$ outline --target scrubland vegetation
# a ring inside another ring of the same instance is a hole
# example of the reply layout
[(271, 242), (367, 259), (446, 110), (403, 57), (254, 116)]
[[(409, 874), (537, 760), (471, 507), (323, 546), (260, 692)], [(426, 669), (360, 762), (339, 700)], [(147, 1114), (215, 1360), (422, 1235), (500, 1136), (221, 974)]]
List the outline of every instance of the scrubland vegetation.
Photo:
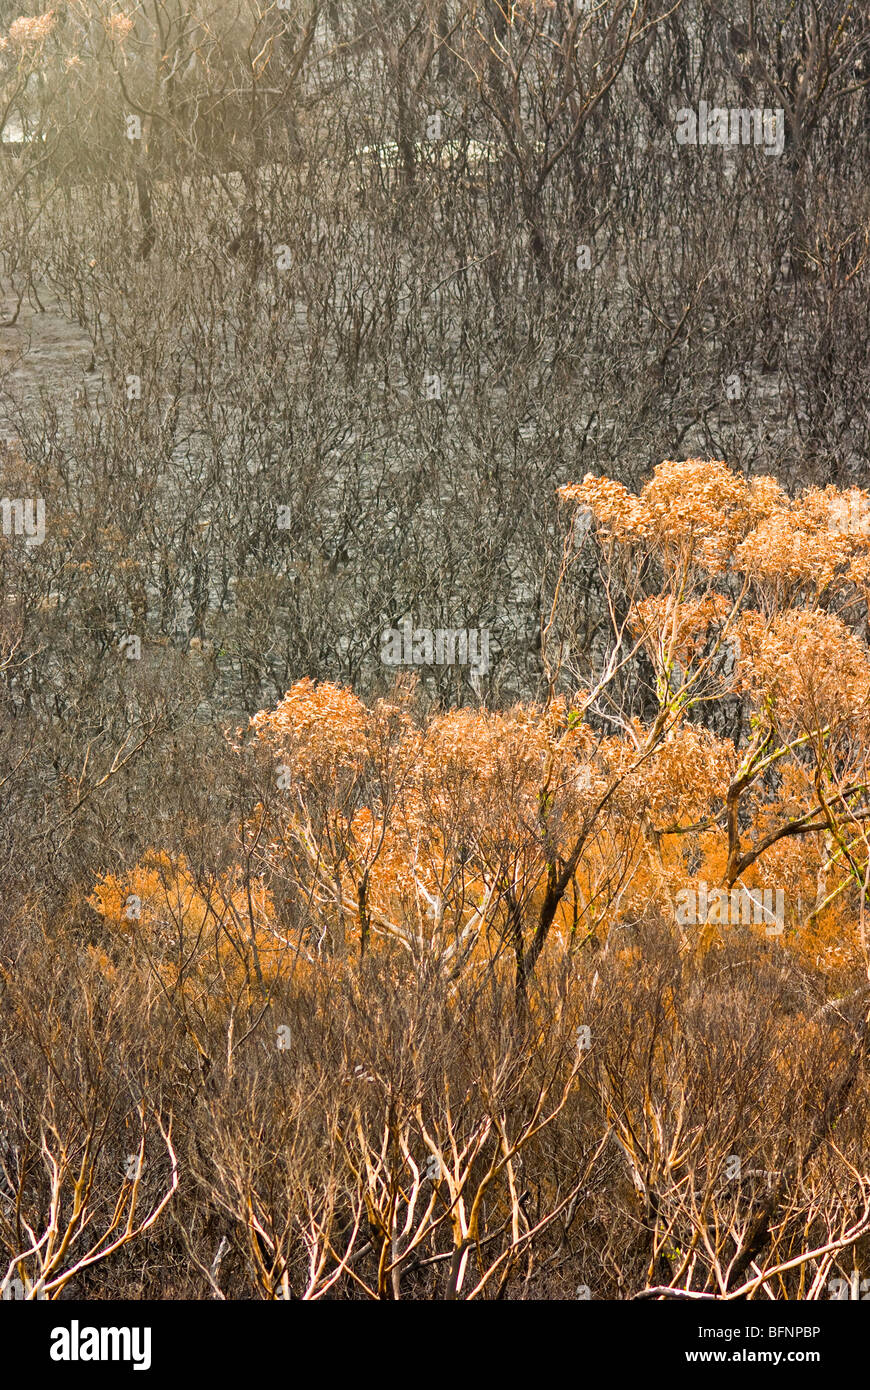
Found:
[[(0, 1279), (6, 1299), (824, 1299), (870, 1297), (870, 837), (870, 529), (867, 298), (870, 18), (847, 0), (788, 6), (625, 3), (179, 4), (68, 0), (43, 14), (0, 11), (0, 416)], [(686, 141), (699, 103), (736, 113), (737, 140)]]

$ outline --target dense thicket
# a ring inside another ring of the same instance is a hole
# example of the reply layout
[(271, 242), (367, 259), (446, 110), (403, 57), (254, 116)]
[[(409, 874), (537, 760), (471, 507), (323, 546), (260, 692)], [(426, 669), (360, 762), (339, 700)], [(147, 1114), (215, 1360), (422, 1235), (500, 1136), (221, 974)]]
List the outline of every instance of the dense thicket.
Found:
[[(0, 492), (0, 1254), (30, 1291), (119, 1296), (627, 1296), (658, 1286), (815, 1298), (868, 1264), (866, 837), (867, 572), (868, 332), (870, 14), (850, 0), (792, 4), (433, 0), (388, 5), (65, 1), (42, 15), (0, 4)], [(686, 144), (686, 112), (736, 110), (742, 144)], [(774, 918), (716, 918), (700, 888), (773, 894)], [(437, 631), (486, 638), (488, 660), (438, 660)], [(384, 633), (423, 633), (397, 684)], [(44, 539), (15, 528), (17, 505), (44, 503)]]

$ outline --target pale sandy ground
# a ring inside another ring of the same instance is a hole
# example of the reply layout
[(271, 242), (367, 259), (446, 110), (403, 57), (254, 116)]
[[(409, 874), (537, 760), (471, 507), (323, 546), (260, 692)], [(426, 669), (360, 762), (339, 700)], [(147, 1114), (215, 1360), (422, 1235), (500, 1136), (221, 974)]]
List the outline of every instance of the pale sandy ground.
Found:
[(37, 403), (44, 391), (57, 401), (58, 407), (71, 399), (76, 387), (86, 383), (99, 386), (98, 373), (85, 374), (92, 358), (89, 337), (62, 313), (56, 297), (41, 287), (38, 295), (45, 311), (41, 313), (33, 297), (25, 297), (14, 326), (7, 326), (17, 306), (17, 297), (4, 284), (0, 296), (0, 435), (7, 437), (16, 433), (9, 419), (9, 397), (32, 404)]

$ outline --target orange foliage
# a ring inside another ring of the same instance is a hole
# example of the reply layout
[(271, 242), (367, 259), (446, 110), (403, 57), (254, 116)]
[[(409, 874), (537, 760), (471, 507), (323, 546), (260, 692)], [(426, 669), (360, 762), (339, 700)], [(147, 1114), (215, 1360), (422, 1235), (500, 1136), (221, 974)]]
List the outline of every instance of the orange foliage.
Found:
[[(326, 682), (297, 681), (275, 708), (252, 718), (253, 742), (286, 776), (247, 824), (258, 870), (250, 891), (242, 873), (206, 890), (186, 865), (156, 854), (124, 878), (107, 875), (90, 900), (106, 921), (146, 943), (165, 979), (173, 978), (188, 942), (210, 922), (227, 934), (215, 961), (227, 989), (251, 977), (251, 960), (262, 983), (299, 958), (276, 925), (269, 883), (292, 882), (308, 913), (301, 931), (306, 959), (346, 949), (395, 949), (448, 966), (512, 949), (520, 973), (545, 949), (572, 949), (613, 924), (654, 911), (672, 920), (676, 893), (698, 883), (783, 891), (788, 901), (783, 946), (810, 954), (836, 971), (865, 951), (860, 905), (870, 852), (864, 833), (870, 663), (865, 637), (848, 620), (849, 606), (865, 604), (870, 538), (831, 528), (845, 496), (827, 488), (790, 501), (772, 478), (744, 479), (717, 461), (664, 462), (636, 497), (615, 480), (591, 477), (559, 490), (563, 499), (592, 512), (605, 557), (642, 547), (657, 563), (654, 592), (630, 595), (629, 625), (655, 668), (658, 716), (648, 723), (626, 708), (614, 727), (600, 718), (600, 687), (502, 711), (462, 708), (415, 719), (411, 684), (369, 707), (351, 692)], [(741, 731), (730, 737), (699, 716), (726, 699), (743, 705)], [(728, 928), (685, 928), (682, 945), (707, 947)], [(142, 904), (137, 920), (126, 910), (131, 895)]]

